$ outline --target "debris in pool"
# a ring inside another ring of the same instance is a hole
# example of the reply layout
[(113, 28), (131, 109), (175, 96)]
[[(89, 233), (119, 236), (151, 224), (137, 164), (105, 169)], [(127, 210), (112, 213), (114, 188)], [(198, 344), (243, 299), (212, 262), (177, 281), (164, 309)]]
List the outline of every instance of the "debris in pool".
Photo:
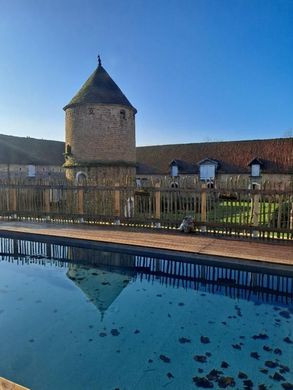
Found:
[(107, 335), (108, 334), (104, 332), (100, 332), (99, 335), (101, 337), (106, 337)]
[(282, 355), (282, 350), (279, 348), (275, 348), (274, 351), (275, 354), (278, 355)]
[(179, 302), (178, 305), (179, 306), (184, 306), (184, 303), (183, 302)]
[(214, 387), (213, 383), (209, 381), (206, 377), (199, 377), (197, 376), (192, 378), (193, 382), (195, 383), (197, 387), (208, 388), (212, 388)]
[(274, 380), (278, 381), (282, 381), (280, 380), (284, 381), (285, 379), (282, 375), (277, 372), (275, 372), (273, 376), (270, 375), (269, 377)]
[(265, 384), (261, 384), (258, 386), (258, 390), (267, 390), (267, 386), (266, 388)]
[(244, 372), (239, 372), (238, 374), (238, 378), (241, 379), (247, 379), (248, 378), (247, 374), (243, 373)]
[(198, 368), (198, 372), (201, 373), (205, 372), (204, 371), (202, 368)]
[(42, 303), (42, 300), (39, 299), (34, 302), (36, 303)]
[(263, 339), (267, 339), (269, 338), (267, 334), (264, 334), (260, 333), (260, 334), (252, 336), (252, 337), (254, 340), (258, 339), (265, 340)]
[(279, 370), (281, 374), (285, 373), (286, 372), (290, 372), (290, 371), (289, 367), (282, 364), (279, 364), (279, 366), (281, 369)]
[(140, 332), (137, 328), (134, 332), (134, 334), (136, 334), (140, 333)]
[(251, 357), (256, 359), (259, 360), (260, 356), (257, 352), (251, 352), (250, 355)]
[(262, 369), (258, 370), (264, 374), (267, 374), (268, 372), (268, 370), (264, 368), (260, 368)]
[(241, 345), (237, 344), (232, 344), (232, 346), (234, 349), (241, 350)]
[(288, 336), (284, 338), (283, 341), (287, 343), (292, 344), (293, 342)]
[(98, 275), (100, 275), (96, 272), (92, 272), (91, 274), (95, 276)]
[(252, 388), (253, 386), (253, 382), (249, 379), (245, 380), (243, 380), (243, 384), (247, 387)]
[(241, 339), (245, 339), (245, 336), (242, 335), (238, 337)]
[(149, 358), (148, 363), (153, 363), (153, 361), (154, 360), (150, 359)]
[(284, 383), (282, 383), (282, 387), (286, 390), (292, 390), (293, 388), (293, 384), (286, 382)]
[(280, 310), (279, 315), (283, 317), (283, 318), (290, 319), (290, 312), (285, 310), (282, 311), (281, 312)]
[(111, 285), (111, 283), (109, 282), (103, 282), (100, 284), (105, 285)]
[(229, 364), (227, 362), (223, 361), (222, 360), (221, 367), (222, 368), (228, 368), (229, 366)]
[(223, 321), (222, 322), (223, 325), (227, 325), (227, 322)]
[(207, 360), (207, 356), (203, 355), (195, 355), (193, 358), (194, 360), (201, 363), (205, 363)]
[(121, 333), (117, 330), (119, 329), (112, 329), (111, 332), (112, 336), (117, 336)]
[(90, 338), (88, 341), (91, 342), (94, 340)]
[(161, 360), (165, 363), (170, 363), (171, 359), (170, 358), (166, 356), (161, 354), (159, 357), (160, 359)]
[(263, 350), (269, 352), (273, 351), (272, 350), (272, 348), (270, 347), (265, 345), (264, 347), (263, 345)]
[(212, 355), (210, 352), (206, 352), (205, 355), (209, 357)]
[(29, 339), (29, 340), (30, 343), (34, 343), (35, 340), (33, 339)]
[(90, 325), (88, 326), (90, 330), (91, 329), (93, 328), (93, 325)]
[(221, 388), (225, 388), (229, 386), (233, 387), (235, 386), (235, 382), (233, 377), (227, 377), (229, 376), (225, 377), (223, 376), (218, 379), (218, 386)]
[(206, 344), (210, 343), (210, 339), (209, 338), (205, 336), (201, 336), (200, 338), (200, 342), (204, 344)]
[(268, 360), (270, 361), (266, 361), (265, 363), (265, 366), (269, 368), (276, 368), (278, 365), (279, 364), (275, 362)]
[(217, 380), (220, 376), (221, 374), (222, 376), (223, 372), (215, 369), (212, 369), (207, 376), (206, 376), (208, 380), (213, 381), (217, 381)]
[(172, 373), (170, 372), (169, 372), (165, 375), (167, 375), (168, 379), (173, 379), (174, 377)]
[(158, 297), (162, 297), (162, 294), (157, 294), (156, 296)]
[(168, 313), (168, 317), (171, 318), (171, 314)]
[(59, 311), (56, 309), (54, 309), (53, 313), (57, 313)]
[(183, 337), (181, 337), (180, 339), (179, 337), (179, 341), (181, 344), (190, 343), (191, 343), (191, 339)]

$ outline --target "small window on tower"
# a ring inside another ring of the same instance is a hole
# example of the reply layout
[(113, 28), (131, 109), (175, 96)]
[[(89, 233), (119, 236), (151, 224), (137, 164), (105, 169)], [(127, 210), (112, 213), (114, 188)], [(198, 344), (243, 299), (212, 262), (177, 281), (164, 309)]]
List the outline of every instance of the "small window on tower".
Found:
[(94, 110), (91, 106), (89, 109), (88, 107), (88, 114), (90, 115), (94, 115)]
[(120, 119), (125, 120), (126, 118), (126, 114), (125, 110), (121, 110), (120, 113)]
[(66, 147), (66, 153), (67, 155), (71, 155), (72, 153), (71, 149), (71, 145), (69, 144), (67, 144)]

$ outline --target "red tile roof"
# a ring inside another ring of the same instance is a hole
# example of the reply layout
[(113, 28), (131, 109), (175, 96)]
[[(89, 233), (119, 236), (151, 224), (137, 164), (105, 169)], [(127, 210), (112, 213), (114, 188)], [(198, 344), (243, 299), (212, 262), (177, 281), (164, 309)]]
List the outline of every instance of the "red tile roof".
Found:
[(137, 147), (138, 174), (170, 174), (170, 169), (169, 164), (174, 160), (181, 160), (185, 166), (189, 166), (189, 170), (182, 170), (181, 173), (185, 173), (198, 172), (198, 162), (207, 158), (219, 161), (218, 173), (249, 173), (251, 168), (247, 165), (255, 158), (259, 159), (263, 162), (262, 171), (269, 173), (293, 173), (293, 138), (281, 138), (279, 139), (239, 141), (214, 142), (168, 145)]

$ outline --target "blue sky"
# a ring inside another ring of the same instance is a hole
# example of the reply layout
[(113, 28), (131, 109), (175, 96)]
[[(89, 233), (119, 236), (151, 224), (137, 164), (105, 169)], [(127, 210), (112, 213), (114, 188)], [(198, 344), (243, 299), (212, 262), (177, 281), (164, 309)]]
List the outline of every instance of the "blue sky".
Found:
[(0, 0), (0, 133), (41, 138), (64, 140), (64, 113), (62, 109), (69, 101), (97, 66), (97, 56), (100, 52), (104, 67), (138, 111), (136, 118), (137, 145), (196, 142), (201, 141), (271, 138), (292, 135), (293, 129), (293, 0), (89, 0)]

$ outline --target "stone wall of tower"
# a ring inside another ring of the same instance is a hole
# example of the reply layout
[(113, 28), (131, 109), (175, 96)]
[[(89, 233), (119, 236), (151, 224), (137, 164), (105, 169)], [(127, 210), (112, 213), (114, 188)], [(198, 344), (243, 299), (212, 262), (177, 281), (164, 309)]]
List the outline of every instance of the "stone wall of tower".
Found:
[(136, 171), (136, 167), (110, 166), (93, 166), (91, 167), (83, 165), (85, 166), (71, 167), (73, 168), (66, 168), (66, 179), (71, 182), (76, 182), (83, 183), (83, 178), (86, 178), (86, 183), (90, 184), (94, 184), (104, 186), (113, 186), (117, 184), (124, 186), (131, 186), (135, 185)]
[(135, 131), (135, 116), (134, 111), (130, 108), (122, 105), (90, 104), (85, 104), (66, 108), (65, 129), (65, 144), (70, 146), (73, 160), (77, 162), (87, 162), (91, 163), (98, 162), (129, 162), (134, 164), (136, 160)]

